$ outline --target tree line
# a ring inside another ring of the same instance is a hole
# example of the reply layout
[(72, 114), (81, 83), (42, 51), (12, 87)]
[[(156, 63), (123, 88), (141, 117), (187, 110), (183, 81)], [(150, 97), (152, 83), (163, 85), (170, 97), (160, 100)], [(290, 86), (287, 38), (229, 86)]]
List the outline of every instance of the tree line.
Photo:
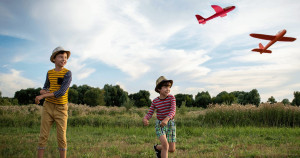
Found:
[[(151, 105), (150, 92), (145, 90), (141, 90), (137, 93), (129, 94), (125, 91), (118, 85), (113, 85), (105, 84), (102, 89), (93, 87), (86, 85), (87, 84), (78, 86), (75, 84), (69, 88), (69, 102), (76, 104), (85, 104), (91, 106), (103, 105), (108, 106), (129, 106), (142, 107)], [(190, 94), (182, 94), (180, 93), (175, 95), (176, 99), (176, 104), (178, 108), (183, 104), (188, 107), (199, 107), (206, 108), (210, 104), (225, 104), (230, 105), (234, 103), (244, 105), (248, 104), (252, 104), (257, 106), (261, 103), (260, 96), (257, 90), (255, 88), (249, 92), (239, 91), (234, 91), (229, 93), (225, 91), (220, 92), (217, 96), (211, 97), (208, 91), (198, 92), (194, 97)], [(23, 105), (34, 104), (35, 97), (40, 93), (41, 88), (27, 88), (16, 91), (13, 98), (2, 97), (0, 90), (0, 105)], [(283, 99), (281, 102), (284, 104), (289, 104), (299, 106), (300, 104), (300, 92), (296, 91), (294, 94), (294, 98), (291, 103), (288, 99)], [(272, 95), (267, 102), (273, 104), (277, 102)], [(44, 100), (39, 104), (42, 105)]]

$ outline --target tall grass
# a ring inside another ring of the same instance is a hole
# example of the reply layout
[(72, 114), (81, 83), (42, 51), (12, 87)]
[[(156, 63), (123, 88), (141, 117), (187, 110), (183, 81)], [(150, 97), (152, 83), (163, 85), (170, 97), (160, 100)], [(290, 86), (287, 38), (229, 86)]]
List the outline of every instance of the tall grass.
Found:
[[(208, 109), (196, 108), (177, 108), (175, 119), (178, 127), (196, 127), (207, 126), (211, 127), (220, 126), (255, 126), (262, 127), (260, 126), (271, 127), (300, 127), (300, 107), (285, 105), (281, 103), (275, 104), (262, 104), (258, 107), (251, 105), (239, 105), (235, 104), (231, 105), (210, 105)], [(69, 108), (68, 113), (69, 117), (68, 122), (68, 126), (85, 126), (104, 127), (108, 126), (115, 127), (143, 127), (142, 120), (148, 109), (147, 107), (139, 108), (134, 107), (129, 109), (125, 107), (109, 107), (101, 106), (91, 107), (84, 105), (69, 104)], [(41, 106), (33, 105), (27, 106), (0, 106), (0, 127), (26, 127), (39, 126), (42, 108)], [(150, 123), (154, 123), (155, 118), (155, 114), (150, 121)]]
[(271, 104), (266, 103), (262, 104), (258, 107), (254, 105), (246, 105), (246, 106), (234, 104), (235, 105), (211, 105), (206, 111), (204, 115), (199, 115), (197, 119), (207, 125), (214, 126), (265, 126), (288, 127), (300, 127), (300, 107), (295, 106), (285, 105), (281, 103)]

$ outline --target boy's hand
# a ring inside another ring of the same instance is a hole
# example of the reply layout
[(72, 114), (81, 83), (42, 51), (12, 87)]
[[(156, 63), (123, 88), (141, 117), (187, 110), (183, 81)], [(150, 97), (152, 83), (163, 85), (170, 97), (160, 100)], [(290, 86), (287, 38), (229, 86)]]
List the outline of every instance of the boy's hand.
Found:
[(36, 104), (39, 104), (41, 99), (45, 98), (41, 95), (38, 96), (36, 96), (35, 101)]
[(149, 125), (149, 121), (145, 118), (143, 120), (144, 126), (148, 126)]
[(161, 127), (164, 127), (166, 124), (167, 126), (167, 124), (170, 119), (169, 117), (166, 117), (160, 124)]
[(50, 92), (44, 89), (41, 90), (40, 91), (41, 96), (42, 95)]

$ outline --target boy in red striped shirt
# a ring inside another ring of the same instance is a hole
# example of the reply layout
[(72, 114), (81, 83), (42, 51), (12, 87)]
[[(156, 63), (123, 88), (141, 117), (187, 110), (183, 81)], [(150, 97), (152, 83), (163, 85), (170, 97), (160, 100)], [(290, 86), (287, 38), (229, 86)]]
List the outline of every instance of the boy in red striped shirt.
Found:
[(162, 157), (163, 158), (167, 158), (168, 156), (168, 152), (175, 152), (176, 132), (176, 125), (174, 119), (174, 118), (176, 111), (176, 100), (174, 96), (170, 94), (169, 95), (171, 86), (172, 88), (173, 81), (171, 80), (167, 80), (164, 76), (160, 76), (156, 81), (156, 85), (155, 90), (157, 92), (161, 95), (160, 96), (154, 99), (146, 116), (144, 117), (143, 122), (145, 126), (149, 125), (149, 120), (152, 116), (154, 112), (155, 108), (157, 111), (157, 118), (155, 127), (157, 136), (159, 139), (161, 143), (161, 145), (156, 145), (155, 144), (154, 149), (158, 158)]

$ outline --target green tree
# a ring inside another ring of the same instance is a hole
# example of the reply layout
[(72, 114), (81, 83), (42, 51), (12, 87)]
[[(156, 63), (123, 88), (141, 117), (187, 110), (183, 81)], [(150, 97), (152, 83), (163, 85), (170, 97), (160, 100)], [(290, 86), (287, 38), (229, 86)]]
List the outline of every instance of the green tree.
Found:
[(211, 99), (213, 104), (217, 104), (217, 100), (216, 97), (212, 97), (212, 99)]
[(145, 106), (149, 107), (151, 104), (150, 96), (150, 92), (149, 92), (145, 90), (141, 90), (137, 93), (131, 94), (128, 96), (130, 99), (134, 101), (134, 105), (137, 107), (141, 107)]
[(235, 103), (241, 104), (244, 105), (247, 103), (244, 103), (246, 95), (245, 96), (246, 92), (242, 91), (234, 91), (229, 94), (231, 94), (235, 96), (234, 104)]
[(294, 92), (294, 99), (292, 101), (292, 105), (297, 106), (299, 106), (300, 104), (300, 92), (299, 91), (295, 91), (297, 92)]
[(229, 93), (235, 96), (236, 103), (244, 105), (248, 104), (252, 104), (258, 106), (260, 102), (260, 96), (257, 90), (255, 89), (254, 89), (249, 92), (240, 91), (236, 91)]
[(2, 96), (2, 92), (0, 90), (0, 105), (3, 105), (4, 100), (3, 100)]
[(221, 92), (215, 97), (213, 101), (215, 102), (213, 103), (222, 104), (226, 104), (230, 105), (234, 102), (235, 98), (236, 97), (232, 94), (227, 93), (226, 91), (223, 91)]
[(11, 105), (18, 105), (18, 100), (14, 98), (13, 98), (4, 97), (0, 98), (0, 105), (10, 106)]
[(88, 105), (90, 106), (105, 105), (104, 98), (104, 90), (100, 90), (99, 88), (93, 88), (89, 90), (84, 94), (84, 102)]
[(199, 91), (195, 97), (195, 101), (194, 105), (198, 107), (207, 108), (207, 104), (208, 106), (211, 102), (212, 104), (212, 99), (208, 91), (204, 92), (203, 90), (200, 94)]
[(290, 101), (286, 98), (282, 100), (282, 103), (285, 105), (289, 105), (290, 103)]
[[(21, 89), (20, 91), (16, 91), (15, 94), (14, 98), (16, 98), (17, 99), (19, 104), (22, 105), (35, 104), (35, 97), (41, 94), (40, 93), (41, 88), (33, 89), (35, 88), (28, 88), (26, 89)], [(40, 104), (40, 105), (42, 104), (44, 100), (42, 100)]]
[(183, 101), (184, 102), (185, 102), (187, 107), (191, 107), (195, 104), (194, 103), (193, 95), (187, 94), (177, 94), (175, 95), (176, 101), (176, 106), (180, 108)]
[(18, 100), (14, 98), (2, 97), (2, 93), (0, 90), (0, 105), (18, 105)]
[(260, 102), (260, 96), (257, 90), (255, 89), (251, 90), (248, 94), (248, 95), (247, 99), (249, 104), (252, 104), (258, 106)]
[(105, 84), (104, 88), (103, 88), (105, 92), (104, 95), (104, 99), (107, 107), (108, 106), (116, 106), (120, 107), (126, 100), (127, 102), (128, 97), (128, 93), (121, 88), (120, 87), (119, 85), (114, 86), (106, 84)]
[(89, 90), (93, 88), (92, 87), (85, 84), (77, 87), (77, 85), (74, 85), (70, 88), (73, 89), (77, 90), (78, 94), (78, 100), (77, 104), (85, 104), (84, 99), (84, 97), (85, 93)]
[(4, 97), (2, 98), (0, 98), (0, 105), (8, 106), (12, 105), (12, 104), (9, 100), (8, 98)]
[(237, 103), (243, 105), (249, 104), (248, 103), (248, 93), (246, 92), (240, 92), (238, 96), (237, 97)]
[(270, 99), (269, 97), (267, 102), (269, 102), (271, 104), (277, 103), (277, 102), (273, 96), (270, 97)]
[(14, 98), (10, 98), (10, 103), (13, 105), (19, 105), (18, 100)]
[(68, 101), (72, 103), (78, 104), (79, 93), (78, 92), (76, 89), (70, 88), (68, 94)]

